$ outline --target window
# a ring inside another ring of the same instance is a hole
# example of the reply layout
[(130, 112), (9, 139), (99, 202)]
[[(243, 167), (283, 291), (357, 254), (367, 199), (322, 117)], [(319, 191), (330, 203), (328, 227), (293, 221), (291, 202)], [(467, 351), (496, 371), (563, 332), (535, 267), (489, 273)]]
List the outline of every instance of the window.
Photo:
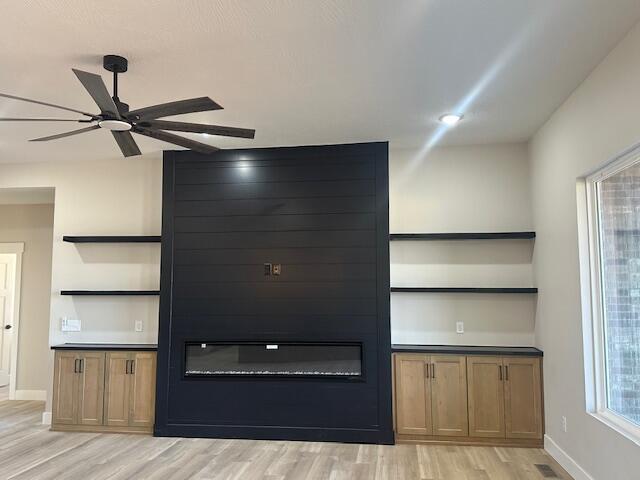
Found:
[(636, 441), (640, 440), (640, 155), (636, 153), (622, 158), (586, 179), (589, 235), (590, 285), (592, 308), (592, 353), (585, 358), (593, 360), (594, 404), (593, 413), (632, 436)]

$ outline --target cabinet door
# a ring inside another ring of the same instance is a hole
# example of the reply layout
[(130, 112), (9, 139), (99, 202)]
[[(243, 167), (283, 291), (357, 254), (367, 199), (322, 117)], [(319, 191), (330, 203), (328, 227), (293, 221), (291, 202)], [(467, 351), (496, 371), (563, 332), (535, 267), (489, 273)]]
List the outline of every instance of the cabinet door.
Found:
[(506, 438), (542, 438), (541, 381), (540, 368), (540, 362), (538, 358), (507, 357), (503, 358), (504, 366), (505, 416)]
[(80, 357), (79, 370), (78, 405), (78, 416), (77, 423), (85, 425), (103, 425), (103, 408), (105, 353), (89, 351), (87, 352), (78, 352)]
[(430, 383), (427, 378), (429, 357), (421, 354), (395, 354), (396, 408), (396, 426), (398, 434), (432, 435), (431, 408), (431, 400)]
[(135, 352), (132, 357), (132, 361), (130, 369), (130, 404), (129, 425), (137, 427), (152, 427), (154, 423), (155, 395), (156, 357), (155, 352)]
[(504, 408), (503, 365), (501, 357), (479, 356), (468, 356), (467, 361), (469, 427), (469, 436), (476, 437), (505, 437)]
[(129, 369), (131, 364), (132, 356), (131, 352), (106, 352), (106, 369), (104, 401), (105, 409), (104, 416), (105, 420), (104, 425), (125, 427), (129, 425), (130, 385), (130, 378)]
[(75, 424), (77, 419), (78, 377), (77, 373), (79, 360), (76, 352), (71, 351), (57, 350), (55, 356), (53, 397), (52, 414), (52, 424)]
[(433, 424), (433, 435), (448, 436), (468, 436), (467, 383), (466, 357), (450, 355), (432, 355), (430, 372), (431, 380), (431, 404)]

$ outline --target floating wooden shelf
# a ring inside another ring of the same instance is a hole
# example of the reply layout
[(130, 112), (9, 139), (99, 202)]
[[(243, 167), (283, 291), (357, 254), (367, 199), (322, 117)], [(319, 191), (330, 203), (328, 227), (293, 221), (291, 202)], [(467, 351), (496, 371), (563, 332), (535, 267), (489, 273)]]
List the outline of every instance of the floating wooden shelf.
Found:
[(503, 239), (534, 239), (536, 235), (534, 231), (526, 231), (524, 232), (512, 232), (480, 233), (406, 233), (390, 234), (390, 241), (405, 240), (480, 240)]
[(494, 293), (503, 294), (533, 294), (538, 292), (538, 289), (534, 287), (508, 287), (504, 288), (490, 287), (391, 287), (391, 292), (420, 293), (485, 293), (490, 294)]
[(73, 243), (157, 243), (161, 242), (161, 236), (145, 236), (141, 235), (121, 236), (67, 236), (63, 236), (63, 241)]
[(63, 290), (59, 293), (62, 295), (85, 296), (156, 296), (160, 294), (159, 290)]

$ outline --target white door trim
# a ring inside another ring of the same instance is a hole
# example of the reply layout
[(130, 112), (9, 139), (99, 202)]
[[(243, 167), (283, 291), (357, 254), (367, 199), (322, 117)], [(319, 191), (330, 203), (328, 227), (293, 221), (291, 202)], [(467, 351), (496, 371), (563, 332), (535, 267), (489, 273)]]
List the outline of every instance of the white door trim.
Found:
[(24, 242), (15, 242), (13, 243), (0, 243), (0, 253), (7, 254), (15, 253), (18, 254), (22, 254), (24, 251)]
[(19, 331), (20, 309), (21, 287), (22, 261), (22, 255), (24, 251), (24, 242), (16, 242), (12, 243), (0, 243), (0, 253), (5, 254), (16, 254), (16, 262), (15, 283), (13, 309), (13, 321), (12, 326), (13, 330), (10, 361), (11, 365), (10, 381), (9, 386), (9, 399), (14, 401), (16, 394), (16, 388), (18, 368), (17, 362), (18, 358), (18, 345)]

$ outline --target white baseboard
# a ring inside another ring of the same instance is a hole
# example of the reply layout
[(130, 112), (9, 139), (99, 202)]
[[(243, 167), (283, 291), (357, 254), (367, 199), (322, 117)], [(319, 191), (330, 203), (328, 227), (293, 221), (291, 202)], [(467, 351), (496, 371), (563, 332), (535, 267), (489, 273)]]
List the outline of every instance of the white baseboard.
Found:
[(592, 476), (587, 473), (582, 467), (551, 439), (548, 435), (544, 435), (544, 449), (576, 480), (594, 480)]
[(44, 411), (42, 415), (42, 424), (45, 425), (51, 425), (52, 421), (52, 412), (50, 412)]
[(15, 400), (21, 400), (42, 401), (46, 401), (47, 397), (47, 390), (15, 390)]

